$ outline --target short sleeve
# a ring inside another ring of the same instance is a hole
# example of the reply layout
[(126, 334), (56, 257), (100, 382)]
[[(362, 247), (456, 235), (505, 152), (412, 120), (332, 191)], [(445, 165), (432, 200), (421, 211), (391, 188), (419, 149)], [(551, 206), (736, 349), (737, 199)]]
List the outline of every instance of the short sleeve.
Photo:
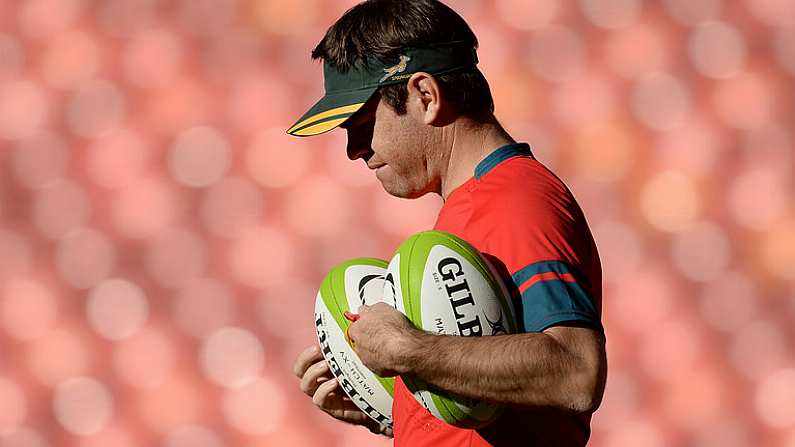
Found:
[(603, 332), (601, 321), (601, 269), (595, 244), (582, 211), (565, 185), (535, 160), (530, 159), (506, 172), (509, 178), (492, 180), (494, 191), (484, 188), (479, 193), (478, 213), (472, 217), (469, 228), (480, 232), (484, 238), (483, 251), (499, 259), (505, 266), (518, 293), (516, 307), (521, 324), (526, 332), (537, 332), (565, 322), (576, 322)]

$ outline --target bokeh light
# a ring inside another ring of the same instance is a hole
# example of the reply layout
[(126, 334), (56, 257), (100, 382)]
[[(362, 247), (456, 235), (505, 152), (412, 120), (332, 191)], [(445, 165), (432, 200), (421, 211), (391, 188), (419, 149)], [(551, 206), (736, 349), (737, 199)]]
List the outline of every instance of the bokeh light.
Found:
[(3, 446), (14, 447), (49, 447), (50, 445), (45, 437), (40, 433), (28, 428), (21, 428), (21, 429), (5, 434), (0, 434), (0, 440)]
[(59, 135), (49, 132), (43, 132), (19, 142), (14, 152), (14, 169), (18, 183), (29, 188), (42, 188), (55, 181), (65, 177), (69, 161), (69, 152), (64, 141)]
[(200, 389), (196, 383), (176, 375), (171, 375), (168, 379), (155, 387), (142, 389), (136, 396), (137, 400), (136, 405), (140, 420), (151, 430), (159, 436), (169, 433), (177, 427), (197, 420), (201, 411), (205, 394), (199, 392)]
[(651, 447), (661, 447), (667, 444), (662, 430), (650, 421), (643, 417), (636, 417), (626, 422), (622, 429), (611, 432), (604, 444), (609, 447), (628, 447), (641, 445)]
[(664, 0), (664, 4), (667, 12), (673, 19), (682, 24), (693, 26), (715, 18), (721, 13), (723, 0), (702, 0), (698, 1), (680, 0)]
[(208, 377), (220, 386), (231, 388), (238, 388), (243, 386), (255, 379), (263, 369), (265, 357), (265, 352), (261, 344), (254, 334), (244, 329), (237, 327), (225, 327), (211, 334), (203, 341), (201, 351), (201, 364)]
[(24, 279), (13, 279), (6, 282), (2, 290), (2, 301), (0, 301), (0, 316), (2, 320), (2, 326), (6, 333), (22, 341), (28, 341), (41, 337), (53, 328), (58, 315), (58, 301), (54, 291), (46, 285), (32, 280)]
[(658, 141), (657, 152), (659, 163), (667, 169), (673, 169), (699, 176), (709, 174), (715, 167), (726, 144), (723, 137), (715, 128), (697, 120), (690, 120), (684, 125), (664, 133)]
[(170, 162), (171, 173), (178, 182), (191, 187), (204, 187), (212, 185), (223, 177), (230, 163), (230, 148), (226, 137), (215, 129), (207, 127), (195, 127), (187, 130), (180, 135), (175, 143), (171, 153)]
[(176, 288), (181, 286), (192, 279), (203, 275), (209, 262), (206, 241), (193, 231), (181, 228), (170, 228), (159, 234), (149, 242), (146, 257), (146, 266), (150, 276), (164, 287)]
[(318, 13), (321, 9), (321, 0), (310, 0), (299, 4), (294, 2), (282, 0), (262, 2), (254, 2), (253, 13), (253, 18), (259, 26), (267, 32), (279, 35), (300, 35), (305, 32), (315, 23), (318, 18)]
[(107, 236), (97, 230), (81, 228), (72, 231), (59, 241), (55, 261), (60, 275), (65, 282), (73, 287), (80, 289), (89, 289), (107, 277), (112, 271), (115, 266), (116, 254), (114, 246)]
[(53, 410), (56, 418), (65, 430), (77, 435), (86, 436), (95, 434), (105, 427), (113, 415), (114, 399), (106, 385), (90, 377), (75, 377), (59, 384), (54, 393), (53, 404)]
[(283, 233), (269, 227), (255, 227), (243, 231), (232, 243), (229, 253), (229, 259), (230, 267), (235, 278), (246, 285), (259, 288), (278, 283), (283, 280), (293, 267), (295, 255), (290, 242)]
[(678, 79), (668, 74), (659, 72), (660, 73), (651, 73), (642, 77), (634, 86), (632, 107), (635, 115), (643, 124), (654, 130), (665, 131), (681, 126), (688, 118), (690, 111), (690, 96), (684, 83)]
[(162, 29), (144, 30), (136, 35), (129, 43), (123, 54), (122, 66), (124, 70), (125, 78), (135, 85), (146, 88), (153, 87), (164, 87), (173, 81), (180, 67), (183, 45), (179, 36), (167, 30)]
[(771, 26), (790, 26), (795, 25), (795, 4), (787, 0), (756, 0), (758, 1), (745, 0), (744, 4), (754, 17), (764, 24)]
[[(728, 394), (726, 385), (722, 377), (716, 372), (710, 368), (696, 367), (687, 374), (678, 376), (668, 392), (664, 396), (666, 415), (679, 427), (686, 430), (697, 430), (720, 419), (724, 413)], [(681, 411), (686, 407), (688, 411)]]
[(43, 126), (47, 117), (49, 104), (46, 92), (40, 85), (24, 80), (0, 83), (0, 138), (15, 140), (26, 138), (31, 136), (38, 132)]
[(786, 221), (776, 222), (769, 230), (762, 235), (762, 240), (760, 245), (761, 251), (762, 261), (769, 272), (778, 277), (789, 280), (795, 279), (795, 220), (788, 220)]
[(790, 428), (795, 427), (795, 369), (790, 368), (777, 371), (764, 379), (757, 389), (755, 402), (756, 410), (762, 420), (767, 424), (775, 428)]
[(770, 121), (772, 113), (772, 105), (775, 101), (774, 97), (775, 93), (771, 89), (769, 81), (759, 75), (748, 73), (742, 73), (735, 77), (717, 84), (713, 97), (713, 106), (717, 115), (726, 125), (745, 130), (759, 128)]
[(27, 416), (28, 410), (28, 403), (23, 389), (16, 383), (6, 378), (0, 378), (0, 410), (0, 436), (12, 433), (18, 430), (24, 422)]
[[(282, 128), (265, 129), (257, 134), (246, 152), (246, 167), (250, 176), (262, 186), (272, 188), (280, 188), (292, 186), (306, 174), (310, 161), (310, 157), (318, 154), (309, 154), (310, 149), (317, 152), (318, 148), (313, 148), (307, 143), (300, 141), (293, 143), (284, 132)], [(289, 146), (289, 150), (284, 149)]]
[(583, 11), (588, 20), (595, 25), (604, 28), (613, 29), (626, 27), (634, 22), (639, 14), (643, 3), (639, 0), (580, 0), (580, 4)]
[(636, 149), (633, 137), (621, 126), (614, 124), (612, 125), (599, 125), (581, 130), (577, 140), (574, 155), (576, 164), (583, 176), (597, 182), (609, 183), (621, 180), (627, 175), (636, 160)]
[(96, 139), (93, 144), (88, 150), (86, 164), (89, 176), (95, 183), (103, 187), (115, 189), (127, 186), (138, 176), (142, 173), (152, 151), (150, 146), (143, 136), (131, 130), (120, 129), (100, 138)]
[(52, 387), (69, 378), (86, 372), (91, 361), (91, 355), (83, 337), (72, 331), (61, 329), (54, 329), (43, 336), (31, 341), (27, 348), (27, 366), (35, 378), (44, 385)]
[(168, 379), (176, 361), (176, 349), (174, 340), (161, 330), (154, 327), (147, 327), (118, 342), (113, 354), (113, 364), (115, 373), (127, 384), (136, 388), (151, 389), (160, 386)]
[(205, 224), (214, 234), (224, 237), (233, 237), (241, 231), (259, 223), (263, 213), (263, 195), (258, 187), (247, 179), (238, 177), (228, 177), (209, 188), (205, 194), (202, 205), (201, 214)]
[(531, 30), (541, 28), (551, 24), (562, 9), (559, 0), (538, 0), (534, 1), (532, 7), (525, 7), (526, 3), (521, 0), (495, 0), (495, 5), (497, 13), (502, 21), (520, 30)]
[(111, 218), (117, 230), (123, 235), (135, 238), (148, 238), (164, 230), (175, 218), (179, 211), (178, 193), (168, 184), (164, 180), (152, 178), (139, 178), (118, 192), (111, 202)]
[(99, 431), (89, 436), (81, 436), (80, 439), (79, 447), (103, 447), (107, 446), (122, 447), (132, 447), (139, 445), (131, 434), (128, 429), (123, 429), (112, 424), (108, 424)]
[(739, 272), (724, 272), (705, 285), (700, 303), (701, 315), (705, 322), (717, 329), (728, 332), (735, 332), (755, 318), (758, 306), (756, 295), (756, 289), (748, 277)]
[(435, 222), (435, 217), (442, 204), (438, 196), (427, 195), (419, 199), (410, 201), (389, 196), (380, 191), (375, 197), (374, 212), (374, 221), (381, 226), (382, 231), (394, 234), (409, 234), (431, 228)]
[(66, 109), (66, 117), (67, 123), (74, 134), (81, 137), (90, 138), (100, 137), (117, 128), (125, 117), (126, 111), (126, 101), (123, 90), (112, 81), (104, 80), (95, 80), (90, 82), (82, 84), (72, 97)]
[(668, 320), (657, 326), (654, 330), (642, 340), (641, 365), (649, 376), (661, 380), (676, 380), (685, 377), (692, 377), (692, 373), (695, 368), (695, 364), (701, 353), (701, 341), (698, 333), (692, 325), (684, 321)]
[(18, 75), (24, 63), (25, 56), (24, 51), (19, 42), (19, 40), (8, 34), (0, 33), (0, 79), (9, 79)]
[(224, 447), (223, 439), (216, 433), (207, 428), (194, 425), (186, 425), (178, 428), (170, 433), (164, 442), (163, 447)]
[(689, 41), (689, 54), (691, 61), (697, 70), (703, 75), (714, 78), (727, 78), (739, 73), (745, 60), (747, 50), (744, 38), (735, 28), (728, 24), (720, 22), (710, 22), (700, 25), (692, 34)]
[(595, 430), (616, 430), (623, 426), (624, 423), (631, 419), (638, 410), (640, 404), (641, 392), (639, 385), (635, 379), (625, 371), (617, 369), (613, 369), (607, 379), (606, 388), (610, 390), (606, 395), (607, 399), (605, 399), (599, 409), (600, 417), (594, 421), (593, 426)]
[[(286, 122), (294, 118), (288, 108), (291, 101), (288, 90), (281, 87), (280, 80), (275, 76), (267, 74), (258, 73), (244, 76), (240, 80), (236, 79), (228, 98), (227, 109), (227, 114), (233, 127), (247, 133), (255, 133), (261, 130), (265, 121), (272, 122)], [(240, 59), (233, 55), (223, 52), (224, 58), (240, 63)], [(256, 64), (260, 52), (251, 57), (250, 64)], [(223, 62), (212, 66), (221, 67), (228, 67)], [(256, 36), (250, 36), (251, 40), (258, 43)], [(293, 154), (292, 149), (288, 153)], [(227, 50), (222, 49), (218, 52)]]
[(50, 38), (55, 34), (68, 28), (78, 19), (85, 5), (83, 0), (32, 0), (23, 3), (17, 12), (18, 28), (27, 36), (38, 39)]
[(646, 218), (650, 224), (660, 230), (673, 232), (680, 231), (688, 227), (699, 214), (701, 206), (701, 200), (695, 185), (691, 178), (676, 171), (666, 171), (658, 174), (649, 181), (642, 191), (641, 200), (641, 208)]
[(580, 35), (574, 30), (561, 26), (550, 26), (537, 31), (530, 41), (529, 51), (527, 58), (534, 73), (541, 78), (545, 80), (557, 82), (569, 81), (579, 76), (583, 70), (587, 60), (587, 50)]
[(751, 380), (758, 380), (771, 373), (775, 370), (784, 366), (789, 355), (788, 350), (788, 345), (780, 328), (774, 322), (758, 319), (747, 324), (734, 333), (730, 349), (730, 354), (733, 365), (742, 375)]
[(742, 226), (752, 229), (762, 231), (768, 228), (785, 213), (788, 203), (788, 180), (783, 173), (777, 172), (771, 169), (760, 168), (747, 170), (742, 172), (734, 178), (727, 195), (729, 212), (736, 222)]
[(717, 445), (728, 447), (751, 447), (755, 445), (749, 422), (732, 417), (728, 417), (715, 423), (709, 424), (701, 428), (698, 432), (695, 445), (699, 447), (705, 447)]
[(609, 119), (614, 112), (616, 101), (616, 96), (612, 85), (604, 78), (592, 76), (584, 76), (562, 85), (555, 95), (555, 111), (562, 123), (573, 128), (587, 128), (596, 126)]
[(276, 429), (281, 423), (287, 410), (287, 397), (281, 387), (268, 378), (258, 378), (241, 387), (228, 391), (224, 397), (222, 409), (225, 417), (230, 425), (241, 432), (252, 435), (263, 435)]
[(614, 32), (607, 36), (605, 47), (605, 62), (612, 71), (625, 78), (636, 78), (648, 73), (659, 71), (665, 68), (668, 62), (668, 42), (663, 31), (651, 24), (638, 24)]
[(782, 68), (786, 70), (791, 76), (795, 76), (795, 48), (790, 44), (795, 38), (795, 26), (787, 28), (784, 28), (778, 31), (774, 38), (774, 53), (777, 61)]
[(33, 257), (32, 249), (30, 243), (20, 235), (4, 229), (0, 229), (0, 279), (24, 275), (30, 269)]
[(112, 340), (121, 340), (129, 337), (139, 330), (148, 317), (149, 307), (146, 297), (140, 287), (134, 283), (121, 279), (109, 279), (102, 282), (90, 291), (86, 304), (86, 313), (89, 322), (94, 329), (103, 336)]
[(50, 44), (46, 50), (42, 64), (42, 76), (50, 86), (62, 89), (73, 89), (90, 80), (96, 75), (100, 68), (101, 62), (101, 48), (94, 34), (80, 30), (66, 32), (51, 40)]
[(202, 337), (235, 321), (237, 313), (233, 293), (225, 283), (211, 278), (198, 278), (188, 281), (180, 288), (175, 298), (173, 310), (175, 320), (178, 326), (188, 334), (198, 337)]
[(644, 243), (637, 231), (631, 227), (619, 221), (605, 221), (592, 228), (595, 239), (599, 241), (599, 248), (603, 271), (603, 280), (618, 283), (634, 273), (639, 267), (644, 259)]
[(285, 212), (288, 223), (298, 233), (306, 236), (332, 238), (337, 236), (350, 226), (352, 211), (348, 193), (336, 183), (325, 177), (316, 176), (310, 180), (305, 181), (294, 189), (287, 199)]
[[(615, 286), (611, 299), (614, 304), (606, 312), (611, 321), (620, 325), (623, 329), (633, 332), (642, 332), (651, 327), (655, 327), (665, 320), (673, 308), (673, 292), (664, 275), (658, 272), (641, 270), (625, 277), (623, 281)], [(644, 300), (639, 300), (637, 296), (643, 296)]]
[(696, 281), (705, 281), (713, 279), (725, 270), (731, 257), (731, 247), (729, 238), (725, 231), (715, 224), (708, 222), (700, 222), (694, 224), (685, 230), (677, 234), (672, 243), (672, 255), (674, 264), (683, 276)]
[(51, 183), (37, 193), (33, 206), (33, 220), (42, 234), (49, 238), (58, 239), (63, 238), (67, 233), (85, 225), (90, 217), (91, 213), (91, 203), (84, 189), (78, 184), (68, 180), (62, 180)]

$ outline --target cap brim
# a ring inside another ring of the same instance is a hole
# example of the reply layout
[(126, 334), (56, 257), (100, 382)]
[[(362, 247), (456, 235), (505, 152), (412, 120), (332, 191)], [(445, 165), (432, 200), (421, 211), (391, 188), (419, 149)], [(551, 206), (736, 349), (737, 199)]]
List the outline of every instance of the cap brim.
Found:
[(377, 89), (377, 87), (363, 89), (324, 96), (313, 106), (292, 126), (287, 130), (288, 134), (296, 136), (311, 136), (321, 134), (330, 131), (342, 124), (364, 105)]

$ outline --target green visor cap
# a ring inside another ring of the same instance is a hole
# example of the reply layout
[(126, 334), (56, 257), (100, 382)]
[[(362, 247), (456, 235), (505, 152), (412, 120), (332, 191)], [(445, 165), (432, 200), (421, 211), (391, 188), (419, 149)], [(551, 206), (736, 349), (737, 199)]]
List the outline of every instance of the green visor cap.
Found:
[(366, 103), (379, 87), (406, 82), (415, 72), (425, 72), (435, 75), (439, 75), (462, 70), (475, 68), (478, 61), (475, 49), (461, 41), (457, 41), (423, 48), (406, 48), (393, 58), (384, 60), (372, 56), (367, 58), (365, 63), (360, 63), (343, 73), (324, 62), (324, 75), (325, 95), (286, 132), (296, 136), (313, 136), (330, 131), (343, 123)]

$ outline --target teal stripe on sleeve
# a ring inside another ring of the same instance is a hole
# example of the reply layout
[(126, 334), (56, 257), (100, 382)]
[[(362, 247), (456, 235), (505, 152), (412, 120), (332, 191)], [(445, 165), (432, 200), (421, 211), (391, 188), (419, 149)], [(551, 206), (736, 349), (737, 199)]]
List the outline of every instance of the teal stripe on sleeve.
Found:
[[(521, 293), (521, 318), (526, 332), (539, 332), (558, 323), (575, 321), (583, 323), (598, 330), (603, 331), (599, 313), (594, 304), (590, 292), (582, 285), (587, 283), (582, 275), (570, 266), (562, 261), (544, 261), (527, 266), (512, 276), (514, 282), (520, 290), (527, 281), (536, 281)], [(576, 281), (568, 281), (561, 279), (545, 279), (537, 280), (536, 275), (542, 275), (546, 273), (550, 273), (558, 275), (571, 275)]]

